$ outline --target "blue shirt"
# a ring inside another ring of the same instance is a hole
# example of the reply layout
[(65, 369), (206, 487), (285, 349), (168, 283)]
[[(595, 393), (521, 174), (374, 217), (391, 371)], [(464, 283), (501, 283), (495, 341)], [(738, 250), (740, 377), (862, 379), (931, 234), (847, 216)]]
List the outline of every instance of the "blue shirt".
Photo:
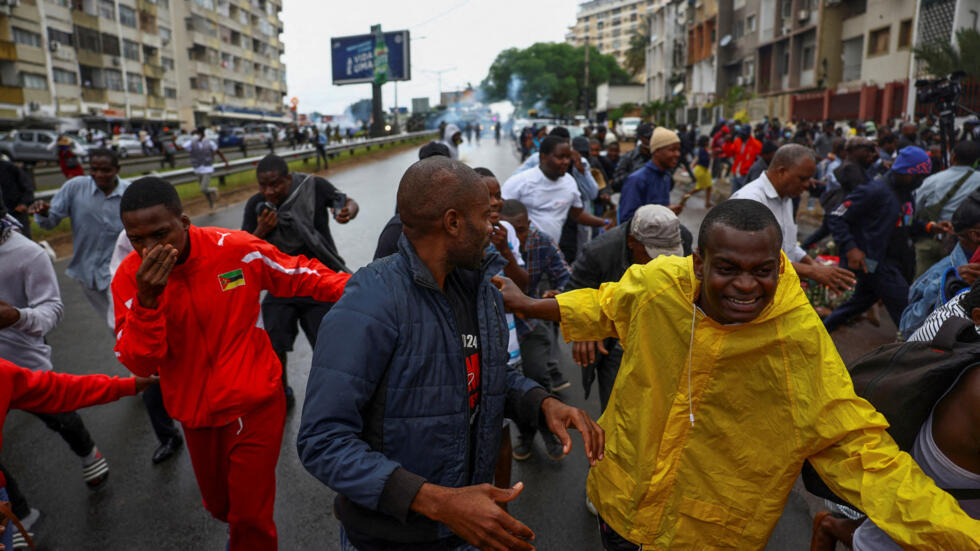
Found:
[(944, 221), (951, 220), (953, 214), (960, 204), (974, 191), (980, 188), (980, 172), (966, 166), (957, 165), (927, 177), (921, 187), (915, 191), (916, 209), (920, 210), (939, 203), (958, 181), (968, 173), (970, 173), (966, 180), (940, 211), (939, 220)]
[(122, 194), (131, 182), (117, 177), (118, 184), (108, 196), (99, 189), (91, 176), (85, 175), (73, 178), (64, 183), (52, 200), (48, 216), (44, 217), (35, 214), (35, 220), (43, 229), (53, 229), (63, 218), (70, 218), (74, 253), (66, 271), (67, 275), (89, 288), (102, 291), (107, 289), (111, 281), (109, 266), (115, 243), (123, 227), (120, 216), (120, 202)]
[(672, 187), (672, 176), (661, 169), (650, 160), (644, 166), (630, 175), (623, 184), (618, 210), (618, 217), (620, 223), (631, 218), (637, 209), (648, 204), (657, 204), (669, 207), (670, 201), (670, 191)]
[(954, 269), (969, 262), (969, 257), (958, 242), (950, 255), (937, 262), (914, 281), (909, 290), (908, 304), (902, 314), (899, 327), (903, 336), (907, 339), (922, 325), (937, 306), (941, 306), (941, 292), (943, 281), (943, 276), (950, 268)]

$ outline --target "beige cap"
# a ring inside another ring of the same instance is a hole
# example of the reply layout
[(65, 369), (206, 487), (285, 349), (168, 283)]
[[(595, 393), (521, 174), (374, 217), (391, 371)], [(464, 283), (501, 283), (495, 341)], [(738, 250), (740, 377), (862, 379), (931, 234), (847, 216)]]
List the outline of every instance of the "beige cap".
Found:
[(650, 140), (649, 148), (651, 152), (655, 151), (661, 148), (669, 146), (676, 143), (680, 143), (680, 140), (676, 132), (675, 132), (663, 127), (657, 127), (654, 130)]
[(683, 256), (683, 249), (680, 228), (680, 222), (675, 213), (663, 205), (645, 205), (636, 210), (631, 222), (629, 230), (631, 235), (643, 245), (652, 260), (662, 255)]

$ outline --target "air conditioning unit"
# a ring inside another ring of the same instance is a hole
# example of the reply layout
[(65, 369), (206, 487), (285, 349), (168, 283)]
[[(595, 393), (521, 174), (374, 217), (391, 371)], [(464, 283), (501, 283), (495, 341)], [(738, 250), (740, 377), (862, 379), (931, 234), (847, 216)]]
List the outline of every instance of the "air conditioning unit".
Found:
[(32, 101), (33, 102), (29, 102), (28, 107), (31, 113), (32, 112), (36, 112), (40, 110), (40, 105), (38, 102)]
[(60, 47), (60, 43), (55, 41), (49, 41), (48, 47), (51, 52), (56, 52), (58, 51)]
[(800, 10), (798, 14), (798, 18), (801, 22), (802, 21), (809, 19), (810, 15), (810, 14), (809, 10), (805, 10)]
[(792, 28), (791, 27), (787, 25), (782, 28), (782, 33), (783, 35), (787, 35), (791, 34), (792, 30)]
[(119, 67), (121, 63), (119, 57), (114, 56), (111, 58), (111, 62), (113, 66)]

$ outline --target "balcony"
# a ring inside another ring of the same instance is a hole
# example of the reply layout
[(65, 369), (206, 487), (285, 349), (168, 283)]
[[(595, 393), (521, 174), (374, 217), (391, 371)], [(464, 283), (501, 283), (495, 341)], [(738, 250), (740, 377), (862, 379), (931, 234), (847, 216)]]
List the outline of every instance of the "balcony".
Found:
[(5, 40), (0, 40), (0, 60), (11, 61), (17, 61), (17, 56), (16, 45), (14, 42)]
[(88, 88), (83, 88), (81, 94), (83, 101), (94, 103), (106, 103), (108, 100), (108, 95), (106, 89)]
[(23, 89), (19, 87), (0, 86), (0, 103), (23, 105), (24, 103), (24, 98)]
[(72, 22), (77, 25), (87, 27), (91, 29), (100, 30), (99, 18), (98, 17), (77, 9), (73, 9), (71, 12), (72, 18)]
[(161, 65), (157, 65), (145, 63), (143, 65), (143, 70), (144, 76), (151, 78), (157, 79), (161, 79), (163, 77), (165, 70)]
[(148, 95), (146, 98), (146, 107), (153, 109), (166, 109), (166, 102), (164, 97), (157, 95)]

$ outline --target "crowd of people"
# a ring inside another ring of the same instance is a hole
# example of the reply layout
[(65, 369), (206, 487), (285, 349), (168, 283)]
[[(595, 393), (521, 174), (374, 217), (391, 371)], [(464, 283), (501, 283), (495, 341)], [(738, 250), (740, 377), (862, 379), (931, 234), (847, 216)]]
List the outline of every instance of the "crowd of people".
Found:
[[(956, 338), (980, 342), (980, 155), (980, 142), (962, 139), (953, 146), (947, 169), (922, 132), (857, 126), (853, 134), (832, 122), (786, 128), (768, 120), (756, 126), (721, 120), (710, 136), (644, 123), (628, 151), (601, 126), (574, 138), (564, 126), (521, 132), (522, 166), (507, 176), (459, 160), (466, 128), (447, 123), (440, 139), (423, 146), (398, 183), (396, 212), (379, 236), (374, 262), (352, 272), (337, 248), (330, 225), (354, 222), (362, 206), (320, 175), (295, 173), (272, 152), (256, 164), (256, 192), (243, 207), (241, 231), (192, 225), (173, 186), (161, 178), (121, 179), (116, 152), (99, 148), (89, 153), (89, 172), (68, 180), (50, 202), (33, 201), (21, 182), (0, 170), (0, 423), (9, 408), (27, 409), (60, 435), (80, 461), (84, 481), (93, 489), (105, 485), (110, 467), (75, 410), (141, 392), (158, 445), (149, 459), (167, 462), (186, 446), (207, 512), (228, 525), (228, 549), (277, 549), (274, 509), (276, 473), (287, 411), (297, 402), (286, 368), (300, 328), (314, 349), (296, 447), (304, 468), (338, 495), (333, 506), (345, 551), (551, 548), (506, 509), (525, 487), (511, 482), (511, 464), (535, 455), (539, 436), (548, 461), (561, 462), (573, 449), (572, 428), (590, 467), (584, 497), (605, 550), (764, 548), (805, 461), (841, 501), (816, 517), (812, 550), (830, 550), (840, 541), (859, 550), (980, 548), (980, 438), (980, 368), (965, 366), (931, 408), (912, 449), (900, 448), (888, 433), (889, 421), (854, 386), (830, 333), (882, 302), (908, 343), (932, 343), (957, 318), (971, 329)], [(70, 218), (75, 253), (66, 271), (113, 333), (116, 357), (136, 377), (70, 376), (55, 372), (45, 335), (65, 316), (55, 271), (43, 249), (25, 236), (32, 217), (44, 229)], [(4, 548), (25, 549), (38, 518), (12, 473), (0, 465), (0, 499), (18, 520), (1, 534)], [(560, 341), (569, 341), (587, 398), (597, 386), (601, 417), (597, 420), (560, 398), (570, 387)], [(802, 237), (797, 219), (805, 192), (823, 209), (823, 226)], [(204, 194), (213, 152), (202, 137), (187, 144)], [(691, 196), (703, 191), (707, 210), (694, 235), (679, 218)], [(840, 297), (832, 311), (817, 312), (804, 290), (814, 285)], [(717, 190), (712, 204), (712, 186), (724, 177), (733, 193)], [(677, 202), (671, 192), (687, 180), (690, 188)]]

